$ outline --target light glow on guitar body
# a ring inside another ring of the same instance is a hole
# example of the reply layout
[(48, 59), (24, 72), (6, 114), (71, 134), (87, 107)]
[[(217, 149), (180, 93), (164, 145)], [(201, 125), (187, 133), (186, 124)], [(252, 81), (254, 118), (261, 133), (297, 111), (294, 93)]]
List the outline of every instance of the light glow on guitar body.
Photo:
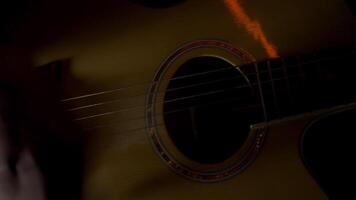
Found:
[(275, 46), (267, 38), (259, 22), (251, 19), (248, 15), (244, 9), (237, 0), (224, 0), (225, 4), (233, 16), (234, 20), (239, 26), (243, 26), (249, 34), (251, 34), (255, 40), (261, 43), (267, 54), (270, 58), (275, 58), (279, 57), (278, 52)]

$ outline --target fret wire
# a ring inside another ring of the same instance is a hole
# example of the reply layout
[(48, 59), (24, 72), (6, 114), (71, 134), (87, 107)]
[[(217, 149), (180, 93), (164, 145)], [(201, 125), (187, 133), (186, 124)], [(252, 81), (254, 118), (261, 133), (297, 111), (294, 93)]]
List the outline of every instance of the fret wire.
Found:
[(269, 74), (269, 75), (271, 82), (272, 92), (274, 100), (273, 98), (273, 100), (277, 115), (278, 114), (280, 113), (279, 99), (278, 101), (276, 91), (275, 84), (275, 80), (274, 82), (273, 77), (274, 79), (271, 67), (271, 63), (270, 60), (266, 60), (268, 61), (266, 62)]
[(260, 97), (263, 111), (263, 114), (266, 121), (268, 121), (268, 119), (266, 107), (265, 101), (263, 93), (262, 84), (260, 77), (260, 73), (258, 67), (258, 63), (255, 63), (254, 65), (256, 73), (257, 78), (257, 82), (259, 90)]
[(301, 60), (300, 56), (296, 56), (297, 61), (297, 65), (299, 72), (301, 75), (302, 81), (304, 85), (305, 82), (305, 78), (306, 80), (305, 73), (305, 72), (302, 66), (303, 64), (301, 61)]
[(306, 88), (307, 90), (308, 85), (307, 83), (308, 79), (305, 69), (303, 66), (307, 65), (306, 64), (302, 62), (301, 57), (299, 56), (297, 56), (297, 59), (299, 71), (301, 73), (302, 83), (301, 87), (303, 92), (302, 93), (304, 97), (303, 101), (307, 100), (305, 98), (305, 94), (307, 93)]
[(288, 91), (288, 95), (291, 105), (295, 104), (293, 102), (293, 98), (291, 92), (291, 88), (289, 79), (288, 78), (287, 79), (288, 75), (287, 69), (285, 65), (285, 61), (284, 58), (279, 59), (281, 60), (283, 70), (286, 83), (286, 86)]
[(321, 73), (320, 73), (321, 71), (320, 66), (321, 68), (320, 63), (320, 61), (317, 56), (317, 54), (313, 54), (314, 60), (316, 61), (314, 67), (315, 65), (315, 71), (317, 75), (319, 81), (320, 79), (321, 81)]

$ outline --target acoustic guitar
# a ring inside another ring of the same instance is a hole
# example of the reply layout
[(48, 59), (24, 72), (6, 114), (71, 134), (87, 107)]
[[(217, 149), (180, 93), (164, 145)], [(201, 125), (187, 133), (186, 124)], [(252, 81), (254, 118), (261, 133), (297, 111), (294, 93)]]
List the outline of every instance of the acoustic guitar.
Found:
[[(346, 179), (352, 174), (347, 167), (352, 158), (350, 149), (351, 135), (354, 131), (356, 93), (355, 64), (355, 22), (351, 11), (343, 0), (311, 1), (203, 1), (186, 1), (150, 7), (126, 1), (121, 4), (119, 17), (105, 18), (107, 23), (98, 22), (93, 28), (84, 27), (82, 32), (64, 35), (60, 40), (46, 43), (34, 50), (34, 57), (38, 65), (49, 64), (39, 69), (50, 69), (58, 80), (59, 101), (73, 122), (79, 127), (85, 138), (85, 146), (83, 198), (87, 200), (147, 199), (340, 199), (347, 195)], [(62, 58), (70, 58), (66, 61), (51, 62)]]

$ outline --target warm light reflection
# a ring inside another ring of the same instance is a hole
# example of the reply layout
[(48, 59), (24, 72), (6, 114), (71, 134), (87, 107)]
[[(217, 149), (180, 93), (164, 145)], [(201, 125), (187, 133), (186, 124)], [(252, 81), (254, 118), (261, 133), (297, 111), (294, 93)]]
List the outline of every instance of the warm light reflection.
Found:
[(239, 25), (243, 26), (247, 31), (249, 33), (253, 36), (255, 40), (261, 43), (263, 47), (266, 51), (269, 57), (273, 58), (278, 57), (278, 53), (276, 47), (269, 41), (268, 40), (261, 27), (261, 26), (258, 21), (253, 20), (248, 16), (243, 8), (238, 1), (239, 0), (224, 0), (225, 3), (228, 8), (232, 14), (234, 18), (234, 21)]

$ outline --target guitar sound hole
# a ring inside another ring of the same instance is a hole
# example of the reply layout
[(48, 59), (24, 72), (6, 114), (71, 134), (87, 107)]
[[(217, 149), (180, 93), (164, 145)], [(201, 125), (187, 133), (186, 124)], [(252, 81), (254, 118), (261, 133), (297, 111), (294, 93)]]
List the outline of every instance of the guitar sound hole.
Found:
[(252, 105), (253, 94), (248, 82), (238, 69), (228, 62), (220, 58), (209, 56), (197, 57), (187, 61), (176, 71), (173, 78), (169, 83), (165, 96), (164, 113), (164, 122), (171, 139), (176, 146), (186, 157), (197, 162), (205, 164), (214, 164), (222, 162), (228, 159), (232, 156), (241, 148), (248, 136), (251, 124), (258, 121), (255, 109)]

